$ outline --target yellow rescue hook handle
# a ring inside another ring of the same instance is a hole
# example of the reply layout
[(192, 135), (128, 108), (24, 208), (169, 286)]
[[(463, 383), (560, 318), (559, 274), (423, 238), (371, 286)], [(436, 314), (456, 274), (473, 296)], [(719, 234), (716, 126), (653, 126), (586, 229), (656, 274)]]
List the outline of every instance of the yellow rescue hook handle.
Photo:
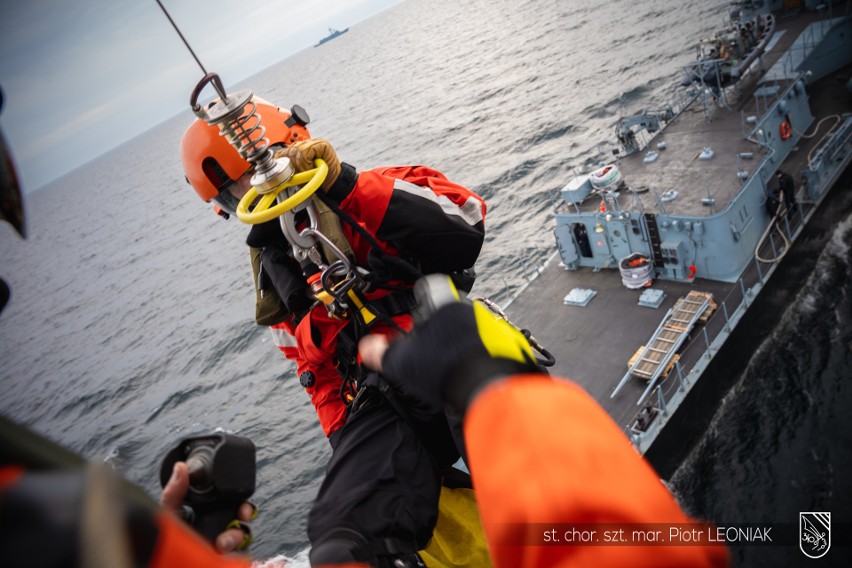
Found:
[[(262, 195), (253, 209), (249, 212), (249, 207), (260, 195), (253, 186), (240, 201), (237, 207), (237, 217), (243, 222), (249, 224), (257, 224), (267, 222), (288, 212), (302, 203), (315, 193), (327, 176), (328, 170), (327, 164), (322, 159), (315, 159), (316, 168), (298, 173), (276, 187), (270, 192)], [(301, 185), (305, 185), (294, 194), (279, 203), (275, 203), (280, 192), (287, 188)]]

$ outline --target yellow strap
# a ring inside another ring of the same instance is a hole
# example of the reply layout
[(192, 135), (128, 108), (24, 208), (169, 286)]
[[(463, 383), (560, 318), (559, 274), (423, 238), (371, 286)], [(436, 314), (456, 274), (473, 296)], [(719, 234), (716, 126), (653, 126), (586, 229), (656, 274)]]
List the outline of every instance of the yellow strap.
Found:
[(358, 310), (365, 324), (369, 325), (377, 317), (360, 299), (354, 290), (348, 290), (347, 295)]

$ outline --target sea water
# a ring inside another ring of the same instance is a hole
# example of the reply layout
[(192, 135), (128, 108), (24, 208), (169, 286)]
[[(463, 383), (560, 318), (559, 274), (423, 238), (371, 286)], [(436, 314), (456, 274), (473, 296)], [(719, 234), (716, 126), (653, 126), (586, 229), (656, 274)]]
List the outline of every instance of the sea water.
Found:
[[(255, 557), (287, 556), (304, 566), (306, 516), (324, 473), (330, 450), (292, 366), (277, 352), (266, 330), (254, 324), (254, 300), (243, 224), (219, 219), (186, 184), (179, 162), (178, 140), (192, 117), (188, 110), (27, 197), (30, 238), (23, 242), (5, 223), (0, 229), (0, 275), (12, 285), (12, 301), (0, 317), (0, 412), (91, 459), (105, 461), (156, 497), (159, 460), (181, 437), (221, 429), (252, 438), (259, 449)], [(487, 234), (474, 293), (507, 300), (555, 250), (553, 211), (561, 188), (575, 172), (610, 156), (612, 132), (618, 117), (663, 104), (679, 82), (679, 65), (694, 58), (694, 41), (724, 22), (729, 4), (696, 0), (612, 0), (601, 2), (507, 0), (468, 2), (409, 0), (351, 28), (350, 32), (318, 48), (306, 49), (238, 85), (284, 107), (299, 103), (310, 112), (312, 135), (331, 139), (342, 159), (360, 168), (418, 163), (430, 165), (488, 200)], [(849, 519), (848, 501), (825, 489), (825, 480), (850, 479), (850, 442), (842, 410), (849, 408), (850, 329), (849, 220), (840, 227), (813, 276), (814, 285), (790, 311), (755, 358), (746, 378), (757, 372), (764, 386), (738, 386), (725, 402), (723, 423), (756, 435), (709, 435), (671, 482), (690, 511), (705, 517), (745, 523), (747, 511), (772, 521), (778, 503), (818, 503)], [(737, 394), (758, 387), (758, 397)]]

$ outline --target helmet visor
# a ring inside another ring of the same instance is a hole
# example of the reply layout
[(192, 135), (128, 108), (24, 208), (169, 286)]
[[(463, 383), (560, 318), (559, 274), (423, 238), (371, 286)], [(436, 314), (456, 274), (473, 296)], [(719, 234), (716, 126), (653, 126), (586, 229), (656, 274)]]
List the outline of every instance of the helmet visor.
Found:
[(211, 199), (224, 211), (231, 215), (236, 215), (237, 207), (240, 201), (248, 192), (251, 187), (251, 179), (255, 168), (251, 168), (236, 181), (228, 182), (219, 188), (219, 193)]

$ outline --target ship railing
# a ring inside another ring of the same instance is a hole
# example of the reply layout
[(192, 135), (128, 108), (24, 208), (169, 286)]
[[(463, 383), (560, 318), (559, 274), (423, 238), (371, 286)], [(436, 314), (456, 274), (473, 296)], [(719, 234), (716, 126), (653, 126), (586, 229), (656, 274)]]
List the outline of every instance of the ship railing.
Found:
[[(627, 434), (641, 453), (645, 452), (665, 425), (732, 332), (780, 263), (787, 246), (798, 238), (807, 221), (813, 214), (825, 193), (852, 160), (852, 115), (844, 115), (835, 127), (818, 143), (811, 159), (811, 168), (803, 172), (804, 191), (797, 207), (777, 220), (775, 229), (771, 231), (752, 262), (724, 298), (715, 298), (718, 308), (698, 333), (687, 341), (671, 371), (654, 386), (647, 401), (633, 416), (625, 428)], [(775, 168), (769, 154), (759, 169), (759, 177), (764, 178), (764, 167)]]
[[(762, 263), (756, 259), (724, 298), (714, 298), (719, 308), (688, 341), (668, 374), (651, 387), (651, 394), (625, 427), (625, 432), (640, 452), (644, 454), (697, 381), (742, 318), (780, 262), (785, 244), (777, 232), (772, 232), (763, 247), (761, 256), (775, 259), (768, 263)], [(793, 242), (816, 207), (816, 203), (802, 203), (795, 211), (779, 220), (778, 229), (783, 232), (788, 242)]]
[(836, 124), (824, 135), (813, 149), (808, 153), (808, 170), (803, 172), (809, 197), (816, 200), (821, 193), (820, 188), (826, 187), (823, 179), (833, 171), (833, 166), (848, 156), (850, 145), (852, 145), (852, 114), (847, 114), (842, 117), (838, 116)]
[[(644, 111), (635, 116), (646, 114), (651, 114), (662, 115), (670, 113), (671, 117), (663, 122), (662, 130), (664, 130), (668, 124), (672, 122), (698, 98), (701, 94), (700, 89), (684, 89), (676, 85), (675, 90), (672, 94), (668, 95), (668, 101), (662, 110), (650, 111)], [(651, 132), (644, 129), (632, 133), (634, 134), (636, 147), (635, 152), (643, 152), (648, 146), (658, 135), (659, 131)], [(600, 166), (596, 165), (588, 171), (590, 171)]]
[(667, 108), (671, 108), (673, 112), (673, 116), (672, 120), (679, 115), (691, 105), (702, 93), (696, 89), (684, 89), (679, 87), (679, 85), (675, 85), (675, 91), (671, 98)]
[(815, 22), (806, 27), (796, 40), (779, 61), (785, 76), (790, 77), (796, 75), (806, 59), (836, 23), (849, 15), (850, 9), (847, 2), (846, 14), (841, 14), (835, 19), (831, 10), (831, 1), (828, 5), (829, 9), (824, 19)]

